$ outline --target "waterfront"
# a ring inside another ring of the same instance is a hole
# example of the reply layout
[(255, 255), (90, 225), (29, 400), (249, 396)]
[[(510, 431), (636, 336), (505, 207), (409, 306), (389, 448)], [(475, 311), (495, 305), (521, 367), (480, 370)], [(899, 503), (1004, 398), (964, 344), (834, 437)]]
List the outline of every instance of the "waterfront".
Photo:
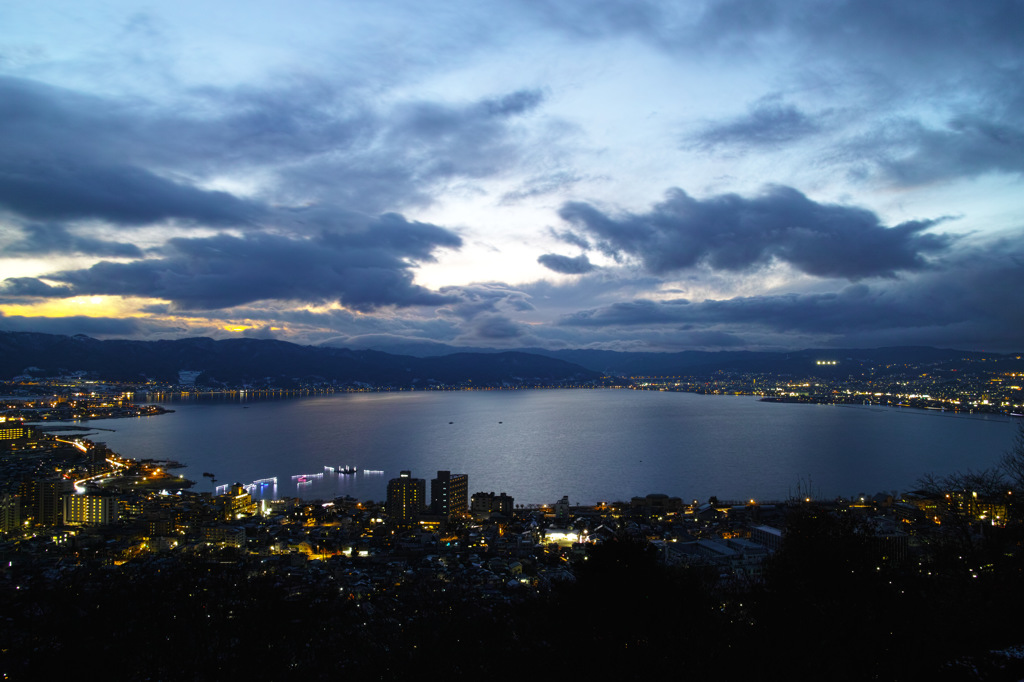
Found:
[[(258, 490), (258, 496), (298, 496), (310, 499), (350, 495), (360, 499), (384, 500), (387, 480), (404, 468), (428, 480), (441, 468), (469, 475), (471, 491), (505, 491), (521, 503), (550, 503), (568, 494), (571, 501), (587, 504), (658, 492), (690, 499), (781, 499), (808, 487), (822, 498), (909, 489), (920, 474), (992, 467), (1011, 442), (1017, 425), (1009, 418), (866, 406), (770, 404), (748, 397), (623, 390), (564, 390), (560, 391), (424, 392), (345, 394), (272, 401), (166, 404), (175, 414), (104, 422), (117, 430), (93, 435), (127, 458), (179, 459), (189, 466), (180, 472), (197, 482), (196, 491), (213, 489), (203, 472), (214, 472), (219, 484), (277, 477), (278, 484)], [(324, 467), (355, 466), (359, 473), (347, 477), (325, 472)], [(300, 483), (291, 477), (317, 474)]]

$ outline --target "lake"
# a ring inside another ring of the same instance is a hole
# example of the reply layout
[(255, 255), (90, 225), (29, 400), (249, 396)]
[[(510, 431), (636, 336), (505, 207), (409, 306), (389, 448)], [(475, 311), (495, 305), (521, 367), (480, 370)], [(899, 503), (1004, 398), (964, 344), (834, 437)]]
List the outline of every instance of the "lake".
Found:
[[(844, 406), (764, 403), (753, 397), (607, 389), (433, 392), (352, 393), (256, 402), (165, 402), (173, 414), (133, 419), (96, 421), (91, 425), (115, 430), (91, 436), (127, 458), (177, 459), (189, 465), (181, 473), (197, 482), (194, 491), (214, 489), (202, 472), (213, 472), (219, 484), (277, 477), (277, 484), (257, 492), (262, 497), (297, 496), (313, 500), (348, 495), (364, 500), (384, 500), (387, 481), (406, 469), (429, 482), (442, 469), (468, 474), (470, 492), (507, 492), (519, 503), (552, 503), (567, 494), (572, 503), (589, 504), (660, 492), (686, 499), (779, 500), (809, 489), (814, 496), (825, 498), (912, 489), (919, 475), (991, 467), (1010, 446), (1017, 427), (1012, 419), (996, 415), (968, 415), (873, 406)], [(325, 472), (325, 466), (355, 466), (358, 474), (343, 476)]]

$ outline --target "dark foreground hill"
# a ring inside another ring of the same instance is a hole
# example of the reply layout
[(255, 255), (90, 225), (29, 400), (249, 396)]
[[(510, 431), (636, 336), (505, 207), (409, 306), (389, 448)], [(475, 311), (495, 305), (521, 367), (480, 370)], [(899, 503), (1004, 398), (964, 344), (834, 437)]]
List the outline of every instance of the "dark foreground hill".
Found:
[(394, 355), (376, 351), (304, 346), (277, 340), (193, 338), (161, 341), (99, 340), (80, 335), (66, 336), (19, 332), (0, 332), (0, 379), (28, 373), (37, 376), (53, 376), (79, 371), (107, 380), (137, 380), (145, 378), (176, 382), (180, 371), (197, 371), (204, 381), (231, 384), (268, 380), (279, 385), (297, 381), (312, 381), (404, 386), (471, 383), (483, 385), (510, 384), (576, 383), (599, 379), (600, 373), (557, 359), (519, 352), (491, 354), (464, 353), (428, 358)]

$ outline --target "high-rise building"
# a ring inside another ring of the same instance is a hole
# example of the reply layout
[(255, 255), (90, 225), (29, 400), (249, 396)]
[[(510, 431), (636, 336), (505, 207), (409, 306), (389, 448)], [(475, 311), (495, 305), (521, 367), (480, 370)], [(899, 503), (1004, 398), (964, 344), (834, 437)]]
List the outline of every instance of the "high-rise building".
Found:
[(562, 521), (568, 520), (570, 513), (569, 497), (567, 495), (554, 504), (555, 520)]
[(431, 480), (431, 506), (433, 514), (449, 517), (464, 513), (468, 507), (468, 474), (452, 474), (446, 470), (439, 470), (436, 478)]
[(20, 495), (13, 492), (0, 493), (0, 531), (5, 532), (19, 529), (21, 525), (21, 508), (22, 504)]
[(47, 526), (55, 526), (63, 523), (63, 514), (64, 508), (63, 499), (65, 495), (71, 494), (73, 487), (72, 481), (62, 478), (51, 479), (33, 479), (22, 484), (22, 502), (26, 517), (30, 517), (36, 525)]
[(387, 489), (386, 511), (390, 522), (401, 525), (409, 524), (424, 510), (426, 499), (426, 485), (424, 479), (413, 478), (409, 470), (400, 471), (400, 476), (389, 481)]
[(64, 520), (67, 525), (107, 525), (118, 520), (119, 514), (117, 497), (110, 495), (88, 494), (73, 494), (64, 496)]

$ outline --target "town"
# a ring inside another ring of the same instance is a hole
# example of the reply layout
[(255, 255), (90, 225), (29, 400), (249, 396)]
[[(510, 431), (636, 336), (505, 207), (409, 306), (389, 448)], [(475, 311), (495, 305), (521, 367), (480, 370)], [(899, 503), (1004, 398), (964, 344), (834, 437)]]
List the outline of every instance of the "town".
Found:
[(36, 368), (0, 383), (0, 396), (7, 396), (0, 408), (7, 417), (32, 421), (56, 421), (111, 418), (160, 413), (164, 408), (149, 403), (183, 400), (228, 400), (245, 401), (350, 392), (441, 390), (619, 389), (681, 391), (708, 394), (750, 395), (773, 401), (842, 404), (871, 404), (957, 412), (1003, 414), (1017, 416), (1024, 414), (1024, 362), (1019, 354), (1007, 355), (947, 352), (935, 358), (899, 361), (859, 359), (825, 351), (806, 352), (790, 369), (714, 369), (658, 375), (608, 375), (582, 380), (565, 379), (552, 383), (519, 377), (516, 381), (469, 379), (447, 383), (432, 380), (414, 383), (309, 380), (298, 377), (271, 377), (235, 385), (203, 380), (206, 373), (198, 370), (179, 370), (175, 381), (141, 378), (135, 381), (116, 381), (87, 370), (62, 371), (49, 375)]

